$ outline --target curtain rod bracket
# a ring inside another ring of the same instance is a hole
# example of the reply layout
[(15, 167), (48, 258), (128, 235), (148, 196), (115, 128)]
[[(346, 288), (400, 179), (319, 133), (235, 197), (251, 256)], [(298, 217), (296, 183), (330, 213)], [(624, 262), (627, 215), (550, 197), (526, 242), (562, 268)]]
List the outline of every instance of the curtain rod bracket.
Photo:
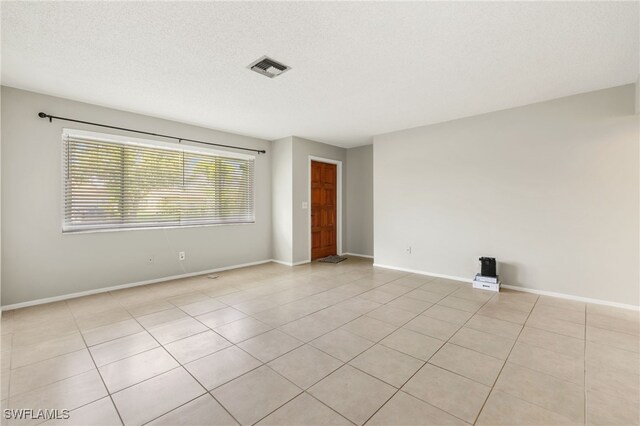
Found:
[(51, 123), (54, 118), (60, 120), (73, 122), (107, 128), (142, 134), (176, 140), (180, 144), (185, 141), (207, 145), (228, 148), (247, 151), (255, 152), (258, 154), (266, 154), (266, 150), (261, 150), (228, 145), (207, 142), (191, 139), (187, 139), (166, 135), (143, 131), (120, 127), (85, 121), (50, 115), (43, 112), (39, 112), (37, 117), (44, 118), (48, 118), (50, 123)]

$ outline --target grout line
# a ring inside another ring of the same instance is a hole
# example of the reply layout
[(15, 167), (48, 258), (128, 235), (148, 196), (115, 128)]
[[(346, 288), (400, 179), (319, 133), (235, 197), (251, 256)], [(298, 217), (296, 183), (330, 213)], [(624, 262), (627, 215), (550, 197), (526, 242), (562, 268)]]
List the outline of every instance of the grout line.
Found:
[(301, 388), (287, 378), (283, 376), (276, 371), (270, 367), (265, 363), (260, 367), (264, 366), (274, 373), (290, 383), (299, 390), (301, 391), (277, 407), (265, 415), (254, 422), (253, 421), (253, 425), (257, 423), (282, 407), (292, 401), (305, 392), (305, 390)]
[[(239, 425), (241, 425), (241, 424), (221, 402), (210, 392), (212, 391), (207, 391), (207, 394), (211, 396), (218, 405), (227, 413), (228, 413), (231, 418)], [(166, 413), (162, 415), (165, 415), (169, 413)], [(172, 409), (170, 412), (173, 411)]]
[[(586, 341), (577, 337), (564, 334), (558, 332), (543, 328), (539, 327), (539, 326), (527, 324), (526, 326), (530, 328), (533, 328), (555, 334), (561, 336), (565, 338), (570, 338), (580, 340), (587, 342)], [(561, 321), (563, 320), (558, 320)], [(576, 323), (571, 323), (574, 324)], [(578, 325), (580, 324), (575, 324)], [(524, 329), (524, 324), (523, 327)], [(586, 326), (585, 329), (586, 331)]]
[(583, 393), (584, 399), (583, 416), (584, 424), (587, 424), (587, 379), (586, 375), (587, 363), (587, 357), (586, 353), (587, 347), (587, 308), (585, 304), (584, 317), (585, 318), (584, 325), (584, 341), (583, 364)]
[[(12, 396), (13, 398), (38, 390), (70, 378), (75, 377), (88, 372), (91, 371), (91, 367), (90, 369), (76, 373), (60, 379), (47, 383), (43, 385), (39, 385), (35, 387)], [(60, 355), (37, 362), (45, 362), (57, 358), (69, 355), (87, 350), (88, 351), (86, 347), (77, 350)], [(18, 367), (14, 370), (20, 369), (26, 367), (30, 367), (37, 363), (32, 363), (22, 367)]]
[(317, 398), (312, 394), (308, 392), (305, 389), (305, 393), (318, 402), (331, 410), (340, 416), (345, 419), (350, 423), (354, 425), (356, 424), (350, 420), (342, 414), (337, 411)]
[(539, 298), (538, 296), (531, 310), (528, 314), (518, 334), (514, 340), (513, 344), (510, 349), (499, 372), (498, 373), (491, 388), (484, 401), (481, 408), (475, 418), (473, 423), (475, 423), (481, 414), (484, 409), (485, 405), (493, 391), (504, 369), (504, 367), (507, 363), (512, 351), (519, 339), (521, 334), (524, 329), (525, 325), (538, 302)]
[(79, 333), (85, 345), (85, 348), (89, 354), (94, 365), (96, 371), (103, 385), (108, 397), (109, 397), (114, 408), (119, 418), (122, 425), (125, 425), (119, 410), (114, 401), (111, 393), (103, 377), (87, 344), (84, 336), (77, 323), (77, 320), (75, 315), (69, 306), (67, 301), (64, 302), (70, 312), (74, 320), (75, 325), (79, 329)]
[[(110, 343), (116, 340), (123, 338), (129, 337), (147, 330), (143, 328), (142, 330), (139, 330), (135, 332), (126, 334), (113, 338), (90, 345), (87, 344), (87, 348), (95, 347), (103, 344)], [(115, 323), (110, 324), (108, 325), (113, 325), (119, 322), (129, 321), (133, 319), (134, 318), (130, 318), (128, 319), (123, 321), (119, 321)], [(84, 334), (81, 330), (80, 332), (84, 337)]]
[[(589, 325), (589, 327), (594, 328), (605, 331), (610, 332), (626, 335), (627, 336), (638, 337), (638, 333), (630, 333), (623, 331), (608, 329), (592, 325)], [(591, 340), (589, 340), (590, 342), (600, 344), (604, 344)], [(633, 352), (626, 349), (621, 348), (617, 348), (620, 349), (625, 350), (629, 352)], [(585, 323), (585, 331), (586, 329), (587, 325)], [(586, 334), (585, 336), (585, 341), (586, 339)], [(637, 353), (639, 352), (635, 352), (633, 353)]]
[[(3, 408), (8, 408), (11, 396), (11, 378), (13, 359), (13, 355), (14, 347), (13, 343), (14, 335), (13, 333), (10, 334), (11, 346), (8, 352), (10, 357), (9, 362), (8, 375), (9, 373), (9, 382), (7, 386), (6, 405), (7, 406)], [(0, 320), (2, 314), (0, 312)]]
[[(158, 419), (163, 416), (183, 407), (188, 404), (204, 396), (208, 396), (208, 392), (204, 392), (206, 393), (201, 394), (190, 400), (169, 411), (158, 416), (142, 424), (146, 425)], [(170, 370), (168, 371), (173, 371), (174, 369)]]

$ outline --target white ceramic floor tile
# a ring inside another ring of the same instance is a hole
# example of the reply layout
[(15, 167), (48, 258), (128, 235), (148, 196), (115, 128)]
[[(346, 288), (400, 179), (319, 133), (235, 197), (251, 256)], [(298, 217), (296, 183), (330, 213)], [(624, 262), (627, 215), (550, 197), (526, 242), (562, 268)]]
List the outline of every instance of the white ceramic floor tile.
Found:
[(400, 391), (393, 396), (390, 401), (383, 406), (367, 423), (367, 425), (386, 426), (391, 425), (404, 426), (427, 425), (457, 425), (462, 426), (467, 425), (467, 423), (439, 409), (404, 392)]
[(228, 412), (209, 394), (205, 394), (165, 414), (151, 422), (147, 425), (160, 426), (189, 426), (213, 424), (223, 426), (233, 426), (238, 424)]
[(427, 364), (416, 374), (409, 381), (402, 389), (406, 392), (444, 411), (469, 423), (473, 423), (480, 411), (488, 395), (491, 388), (433, 365)]
[(398, 388), (402, 386), (425, 362), (381, 345), (375, 345), (349, 362), (349, 364), (389, 384)]
[(494, 390), (489, 397), (480, 415), (476, 424), (488, 426), (499, 425), (505, 426), (522, 425), (540, 426), (549, 425), (576, 425), (580, 424), (558, 414), (505, 393)]
[(60, 419), (48, 421), (42, 424), (48, 426), (108, 426), (123, 425), (110, 397), (105, 397), (97, 401), (93, 402), (71, 411), (68, 419)]
[(424, 361), (428, 360), (445, 342), (410, 330), (404, 328), (400, 328), (379, 342), (383, 345)]
[(210, 328), (215, 328), (235, 321), (246, 317), (247, 315), (231, 307), (221, 309), (217, 310), (198, 316), (197, 319), (204, 324)]
[(493, 386), (494, 383), (504, 364), (504, 361), (466, 348), (449, 343), (446, 343), (429, 361), (429, 363), (473, 380), (488, 386)]
[(89, 371), (36, 389), (10, 398), (8, 404), (8, 408), (35, 409), (50, 408), (67, 409), (72, 410), (107, 396), (107, 391), (97, 371), (94, 369)]
[(309, 345), (304, 345), (267, 364), (274, 370), (288, 379), (301, 388), (306, 389), (331, 373), (344, 364), (342, 362)]
[(352, 423), (308, 394), (304, 393), (298, 396), (256, 424), (263, 426), (281, 426), (322, 425), (351, 426)]
[(192, 362), (185, 365), (185, 368), (208, 390), (213, 389), (261, 365), (261, 362), (235, 346), (221, 350)]
[(89, 348), (95, 362), (98, 367), (144, 352), (159, 346), (158, 342), (148, 333), (145, 331), (133, 335), (124, 337), (100, 344)]
[(252, 318), (244, 318), (218, 327), (213, 330), (233, 343), (237, 343), (263, 333), (272, 329), (272, 327), (266, 324)]
[(98, 368), (109, 391), (113, 393), (147, 379), (175, 368), (179, 365), (171, 355), (163, 348), (156, 348), (103, 366)]
[(568, 418), (572, 421), (579, 422), (584, 422), (584, 387), (556, 378), (552, 376), (507, 362), (494, 386), (494, 390), (503, 392), (515, 397), (539, 406)]
[(126, 320), (84, 331), (82, 332), (87, 345), (91, 346), (122, 337), (138, 333), (145, 330), (143, 328), (135, 319), (128, 319)]
[(309, 393), (345, 417), (358, 425), (364, 424), (395, 392), (395, 388), (348, 365), (345, 365), (309, 389)]
[(12, 396), (20, 394), (91, 370), (95, 370), (95, 367), (87, 348), (79, 351), (63, 355), (33, 364), (11, 370), (10, 381), (10, 390)]
[(310, 342), (311, 345), (336, 358), (344, 362), (347, 362), (373, 345), (375, 343), (342, 329), (338, 329), (324, 335)]
[(148, 331), (152, 336), (162, 344), (166, 344), (181, 339), (206, 331), (208, 328), (198, 321), (190, 317), (186, 317), (173, 321), (168, 322), (149, 328)]
[(255, 370), (232, 381), (212, 391), (213, 396), (243, 425), (251, 425), (258, 421), (291, 400), (297, 395), (301, 393), (300, 389), (265, 365)]
[(113, 400), (123, 420), (126, 425), (142, 425), (204, 394), (205, 390), (182, 368), (177, 368), (111, 395)]
[(290, 351), (303, 344), (302, 342), (278, 330), (272, 330), (242, 342), (238, 346), (256, 358), (266, 363)]
[(185, 364), (230, 346), (232, 344), (216, 333), (210, 330), (186, 338), (175, 341), (164, 346), (167, 351), (176, 358), (176, 360), (182, 364)]

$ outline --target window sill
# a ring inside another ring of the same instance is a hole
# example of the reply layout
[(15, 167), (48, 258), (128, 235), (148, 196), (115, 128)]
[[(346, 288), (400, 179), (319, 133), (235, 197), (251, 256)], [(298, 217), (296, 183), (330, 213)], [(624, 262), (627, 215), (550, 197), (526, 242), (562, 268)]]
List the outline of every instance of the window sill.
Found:
[(204, 224), (184, 225), (160, 226), (136, 227), (108, 228), (87, 229), (62, 231), (62, 235), (90, 234), (95, 233), (105, 233), (118, 232), (158, 230), (176, 229), (183, 229), (207, 227), (236, 226), (256, 225), (256, 221), (253, 222), (225, 223)]

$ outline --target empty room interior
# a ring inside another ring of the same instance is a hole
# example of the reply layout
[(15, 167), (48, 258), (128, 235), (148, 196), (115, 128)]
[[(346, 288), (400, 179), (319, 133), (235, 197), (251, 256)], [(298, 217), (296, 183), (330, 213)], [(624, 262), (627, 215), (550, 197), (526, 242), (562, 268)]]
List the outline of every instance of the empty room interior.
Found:
[(640, 2), (429, 2), (1, 1), (0, 184), (1, 425), (91, 426), (136, 425), (389, 425), (640, 425)]

